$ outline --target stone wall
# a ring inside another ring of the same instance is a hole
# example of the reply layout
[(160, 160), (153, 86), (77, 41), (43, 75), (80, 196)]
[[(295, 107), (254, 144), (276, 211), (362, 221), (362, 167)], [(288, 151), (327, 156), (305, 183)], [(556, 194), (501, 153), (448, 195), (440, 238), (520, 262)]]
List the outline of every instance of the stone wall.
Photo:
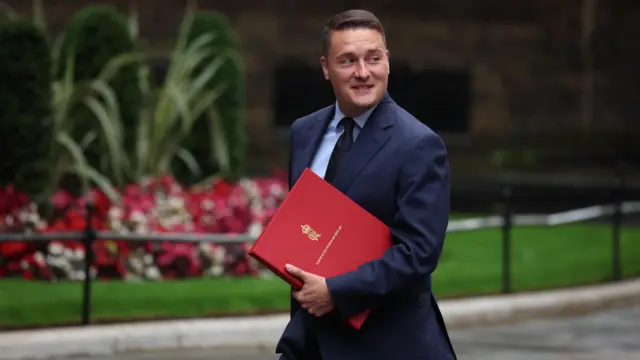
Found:
[[(593, 61), (593, 103), (585, 102), (586, 66), (583, 36), (583, 9), (589, 0), (522, 0), (444, 0), (425, 2), (408, 0), (384, 1), (358, 1), (246, 0), (229, 2), (200, 0), (200, 8), (224, 11), (235, 25), (242, 44), (247, 66), (248, 115), (251, 143), (251, 157), (256, 167), (283, 163), (286, 145), (274, 130), (273, 95), (273, 69), (284, 58), (296, 58), (319, 67), (319, 42), (322, 26), (327, 17), (343, 9), (346, 2), (351, 7), (366, 7), (377, 13), (385, 25), (392, 61), (404, 62), (416, 69), (468, 69), (472, 78), (472, 100), (469, 133), (458, 138), (461, 142), (450, 141), (452, 152), (459, 148), (466, 154), (468, 146), (481, 147), (485, 144), (495, 144), (496, 139), (530, 137), (537, 134), (547, 139), (560, 134), (555, 141), (573, 141), (580, 138), (581, 129), (638, 134), (638, 103), (634, 96), (640, 89), (631, 75), (637, 72), (639, 52), (633, 34), (637, 34), (634, 17), (640, 14), (638, 2), (596, 1), (595, 29), (590, 44), (596, 55)], [(185, 0), (137, 0), (141, 16), (141, 34), (153, 46), (165, 46), (171, 42), (182, 19)], [(65, 0), (57, 3), (45, 1), (48, 21), (54, 30), (60, 30), (74, 11), (87, 4), (90, 0)], [(28, 0), (7, 1), (24, 13), (28, 13)], [(125, 12), (132, 1), (110, 0)]]

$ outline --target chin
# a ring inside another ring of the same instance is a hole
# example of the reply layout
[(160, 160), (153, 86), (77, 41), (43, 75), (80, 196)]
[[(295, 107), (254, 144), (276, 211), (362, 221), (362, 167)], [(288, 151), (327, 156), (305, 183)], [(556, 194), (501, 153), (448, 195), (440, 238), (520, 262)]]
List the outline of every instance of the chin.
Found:
[(369, 94), (371, 95), (363, 96), (357, 96), (352, 98), (352, 103), (362, 108), (368, 108), (374, 106), (377, 102), (381, 101), (376, 94)]

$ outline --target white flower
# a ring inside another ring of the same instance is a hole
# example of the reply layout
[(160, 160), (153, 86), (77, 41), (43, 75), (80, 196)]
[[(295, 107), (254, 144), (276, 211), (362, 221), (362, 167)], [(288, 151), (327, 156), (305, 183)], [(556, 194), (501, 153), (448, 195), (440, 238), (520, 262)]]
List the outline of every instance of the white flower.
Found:
[(170, 228), (175, 222), (172, 218), (171, 216), (165, 216), (163, 217), (159, 217), (158, 219), (158, 223), (159, 221), (160, 225), (166, 228)]
[(215, 264), (223, 264), (226, 257), (226, 253), (225, 248), (221, 246), (216, 246), (218, 247), (212, 247), (212, 249), (210, 253), (212, 259)]
[(131, 257), (129, 260), (129, 265), (132, 270), (136, 273), (142, 273), (144, 268), (144, 265), (141, 259), (135, 257)]
[(84, 271), (80, 270), (81, 271), (75, 271), (74, 274), (73, 279), (81, 281), (85, 279), (85, 275)]
[(165, 201), (167, 197), (165, 193), (161, 191), (155, 191), (154, 196), (156, 200), (156, 203), (164, 202)]
[(252, 180), (248, 179), (244, 179), (240, 181), (240, 186), (244, 189), (250, 199), (254, 199), (260, 197), (260, 193), (259, 188), (256, 182)]
[(21, 223), (25, 223), (28, 221), (29, 217), (29, 212), (23, 210), (19, 212), (19, 217), (18, 215), (19, 220)]
[(210, 267), (206, 270), (207, 275), (211, 276), (212, 277), (218, 277), (222, 275), (224, 271), (224, 267), (223, 266), (218, 264)]
[(34, 225), (39, 223), (40, 222), (40, 218), (39, 214), (35, 213), (30, 213), (28, 217), (28, 221), (30, 224), (34, 224)]
[(285, 195), (285, 191), (284, 187), (281, 184), (277, 183), (273, 183), (269, 188), (269, 190), (272, 196), (278, 197), (282, 197)]
[(210, 211), (214, 209), (215, 207), (215, 203), (213, 200), (209, 199), (206, 199), (202, 201), (201, 205), (202, 209)]
[(74, 254), (73, 250), (69, 248), (65, 248), (63, 251), (63, 256), (68, 260), (72, 260), (74, 258)]
[(147, 222), (147, 219), (143, 212), (139, 210), (133, 210), (130, 216), (131, 221), (138, 224), (143, 224)]
[(153, 258), (151, 254), (145, 253), (143, 256), (142, 260), (144, 264), (148, 266), (153, 264)]
[(48, 254), (45, 259), (46, 263), (47, 264), (51, 266), (54, 264), (55, 260), (58, 257)]
[(45, 258), (42, 252), (38, 251), (34, 253), (34, 261), (41, 266), (43, 266), (46, 264), (45, 259)]
[(150, 229), (148, 225), (146, 224), (140, 224), (136, 226), (134, 230), (136, 234), (148, 234), (150, 231)]
[(63, 254), (64, 247), (59, 243), (50, 243), (48, 247), (49, 253), (58, 256)]
[(121, 221), (119, 219), (117, 220), (111, 220), (110, 222), (110, 226), (111, 230), (116, 231), (121, 231), (125, 228), (124, 227)]
[(140, 277), (135, 274), (131, 273), (132, 272), (127, 272), (126, 274), (125, 272), (124, 280), (127, 281), (134, 281), (138, 282), (141, 281)]
[(108, 216), (112, 221), (118, 221), (122, 218), (123, 214), (123, 210), (119, 207), (115, 206), (113, 206), (109, 209)]
[(207, 242), (201, 242), (198, 246), (198, 251), (202, 252), (200, 253), (208, 254), (211, 252), (212, 248), (211, 244)]
[(74, 252), (74, 259), (79, 261), (84, 259), (85, 255), (84, 250), (80, 248), (76, 248)]
[(184, 199), (180, 197), (172, 196), (168, 198), (168, 206), (173, 209), (183, 209), (184, 207)]
[(264, 212), (264, 208), (261, 202), (259, 201), (252, 201), (250, 205), (250, 209), (254, 216), (262, 216), (262, 215)]
[(58, 257), (50, 256), (47, 258), (47, 262), (48, 262), (50, 267), (54, 268), (59, 270), (65, 274), (66, 278), (71, 278), (72, 276), (72, 270), (71, 265), (68, 260), (62, 257)]
[(36, 225), (36, 229), (39, 231), (44, 231), (47, 227), (48, 226), (46, 221), (40, 220)]
[(252, 238), (256, 238), (260, 236), (262, 234), (263, 230), (263, 228), (261, 224), (257, 222), (255, 222), (251, 224), (248, 229), (248, 235), (252, 237)]
[(146, 269), (144, 273), (147, 278), (151, 279), (156, 280), (160, 279), (161, 275), (160, 272), (157, 267), (153, 266), (151, 266)]

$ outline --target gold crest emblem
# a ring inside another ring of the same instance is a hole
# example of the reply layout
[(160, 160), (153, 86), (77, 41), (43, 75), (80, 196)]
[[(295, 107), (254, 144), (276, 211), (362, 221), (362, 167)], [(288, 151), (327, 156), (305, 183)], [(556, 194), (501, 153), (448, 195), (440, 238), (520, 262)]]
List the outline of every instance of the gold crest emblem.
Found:
[(301, 225), (302, 233), (308, 236), (310, 240), (314, 241), (318, 241), (321, 235), (314, 230), (308, 225)]

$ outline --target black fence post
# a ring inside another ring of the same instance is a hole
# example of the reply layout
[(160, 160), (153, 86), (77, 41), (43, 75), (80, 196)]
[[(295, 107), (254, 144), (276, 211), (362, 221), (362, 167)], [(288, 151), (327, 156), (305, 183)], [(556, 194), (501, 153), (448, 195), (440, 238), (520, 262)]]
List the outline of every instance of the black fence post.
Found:
[(502, 234), (502, 293), (511, 293), (511, 239), (512, 217), (512, 206), (511, 202), (512, 198), (512, 190), (511, 186), (507, 185), (502, 188), (502, 195), (504, 203)]
[(87, 326), (90, 322), (91, 296), (91, 282), (92, 282), (90, 269), (93, 262), (94, 255), (92, 245), (95, 239), (96, 235), (92, 225), (92, 221), (94, 210), (94, 205), (92, 199), (88, 199), (86, 205), (86, 227), (84, 240), (85, 258), (84, 270), (85, 274), (83, 290), (82, 324)]
[(612, 226), (612, 275), (614, 281), (618, 281), (622, 278), (621, 273), (620, 248), (620, 235), (622, 223), (622, 204), (624, 195), (625, 179), (621, 163), (618, 167), (618, 178), (613, 189), (613, 203)]

